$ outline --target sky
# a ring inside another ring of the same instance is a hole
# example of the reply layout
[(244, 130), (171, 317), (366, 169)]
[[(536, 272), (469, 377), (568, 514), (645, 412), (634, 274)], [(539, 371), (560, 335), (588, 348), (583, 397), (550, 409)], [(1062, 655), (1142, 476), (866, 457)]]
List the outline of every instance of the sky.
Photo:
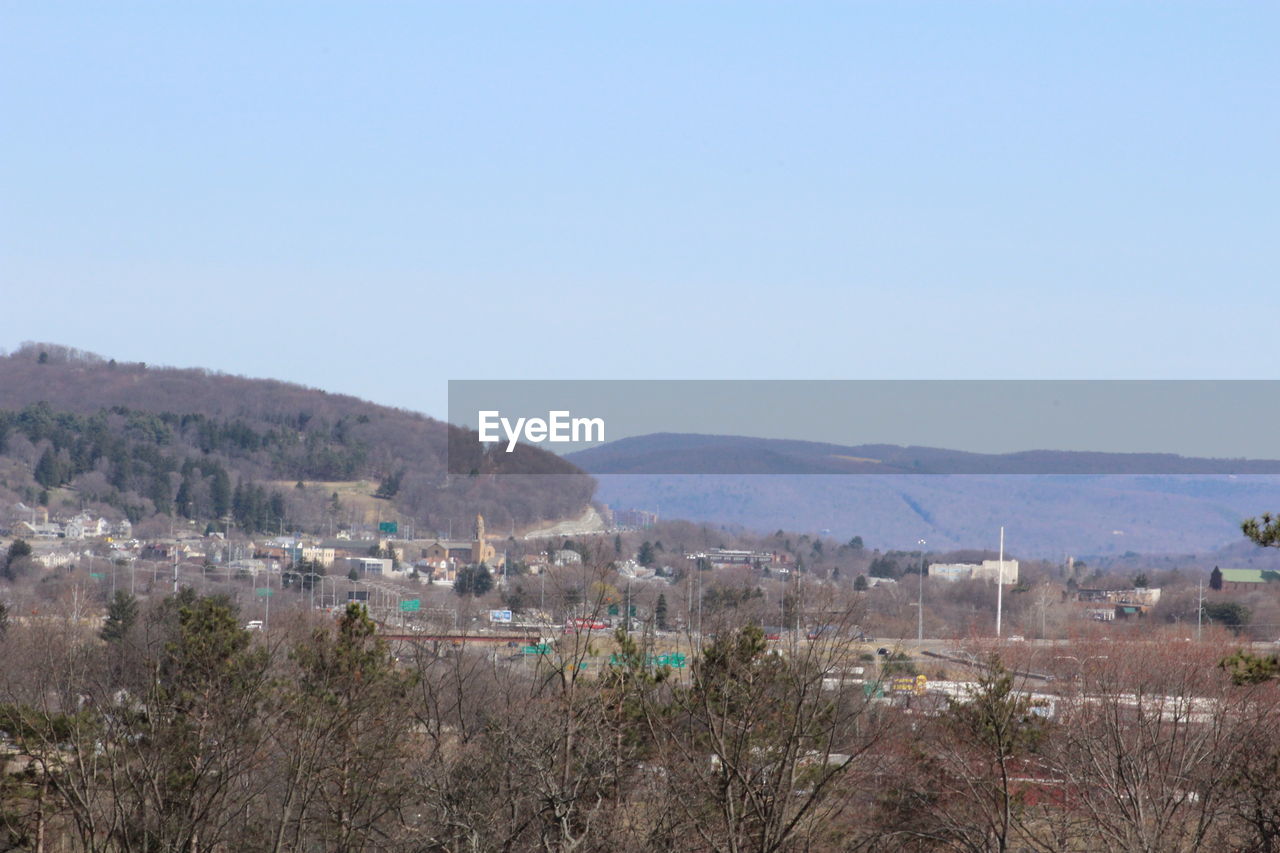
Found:
[(594, 3), (4, 3), (0, 11), (0, 349), (45, 340), (128, 360), (290, 380), (443, 417), (448, 379), (786, 379), (1275, 378), (1280, 143), (1280, 6), (1265, 3), (1089, 2)]

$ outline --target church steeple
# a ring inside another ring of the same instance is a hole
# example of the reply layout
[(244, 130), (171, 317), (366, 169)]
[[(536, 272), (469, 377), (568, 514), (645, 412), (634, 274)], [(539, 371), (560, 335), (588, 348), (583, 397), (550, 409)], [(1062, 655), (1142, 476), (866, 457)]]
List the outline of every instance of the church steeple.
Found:
[(485, 540), (485, 528), (483, 516), (477, 513), (474, 528), (474, 540), (472, 544), (472, 564), (479, 564), (487, 561), (489, 555)]

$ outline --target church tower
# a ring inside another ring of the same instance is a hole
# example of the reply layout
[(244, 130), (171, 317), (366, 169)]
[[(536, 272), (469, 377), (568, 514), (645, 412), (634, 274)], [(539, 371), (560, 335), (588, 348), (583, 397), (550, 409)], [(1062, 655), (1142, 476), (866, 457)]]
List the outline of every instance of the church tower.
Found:
[(472, 544), (472, 560), (473, 564), (478, 564), (485, 561), (487, 557), (485, 545), (485, 524), (482, 514), (477, 514), (475, 522), (474, 533), (474, 540)]

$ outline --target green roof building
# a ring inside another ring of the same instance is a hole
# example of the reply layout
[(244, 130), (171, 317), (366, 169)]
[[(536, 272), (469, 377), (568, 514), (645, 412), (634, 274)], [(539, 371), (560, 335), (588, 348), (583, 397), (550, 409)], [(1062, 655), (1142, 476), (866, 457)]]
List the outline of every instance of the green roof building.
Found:
[(1223, 568), (1221, 572), (1224, 589), (1233, 588), (1246, 588), (1256, 585), (1280, 581), (1280, 572), (1272, 570), (1255, 569)]

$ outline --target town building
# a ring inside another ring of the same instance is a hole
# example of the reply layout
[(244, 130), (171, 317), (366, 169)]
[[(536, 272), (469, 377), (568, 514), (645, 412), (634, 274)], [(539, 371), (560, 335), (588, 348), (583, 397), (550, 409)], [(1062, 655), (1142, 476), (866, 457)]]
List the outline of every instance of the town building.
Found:
[(500, 568), (505, 565), (505, 554), (499, 554), (494, 546), (487, 541), (483, 515), (477, 514), (471, 540), (435, 539), (421, 551), (421, 559), (414, 563), (420, 574), (430, 578), (434, 582), (452, 583), (456, 576), (457, 569), (465, 566), (483, 564), (493, 568)]
[(1001, 571), (1001, 560), (984, 560), (980, 563), (935, 563), (928, 566), (927, 575), (950, 581), (967, 580), (984, 580), (993, 582), (1002, 577), (1004, 585), (1017, 585), (1019, 576), (1019, 561), (1005, 559), (1003, 563), (1003, 571)]
[(1271, 582), (1280, 581), (1280, 572), (1272, 570), (1256, 569), (1225, 568), (1220, 570), (1222, 577), (1222, 590), (1242, 590), (1257, 589)]

